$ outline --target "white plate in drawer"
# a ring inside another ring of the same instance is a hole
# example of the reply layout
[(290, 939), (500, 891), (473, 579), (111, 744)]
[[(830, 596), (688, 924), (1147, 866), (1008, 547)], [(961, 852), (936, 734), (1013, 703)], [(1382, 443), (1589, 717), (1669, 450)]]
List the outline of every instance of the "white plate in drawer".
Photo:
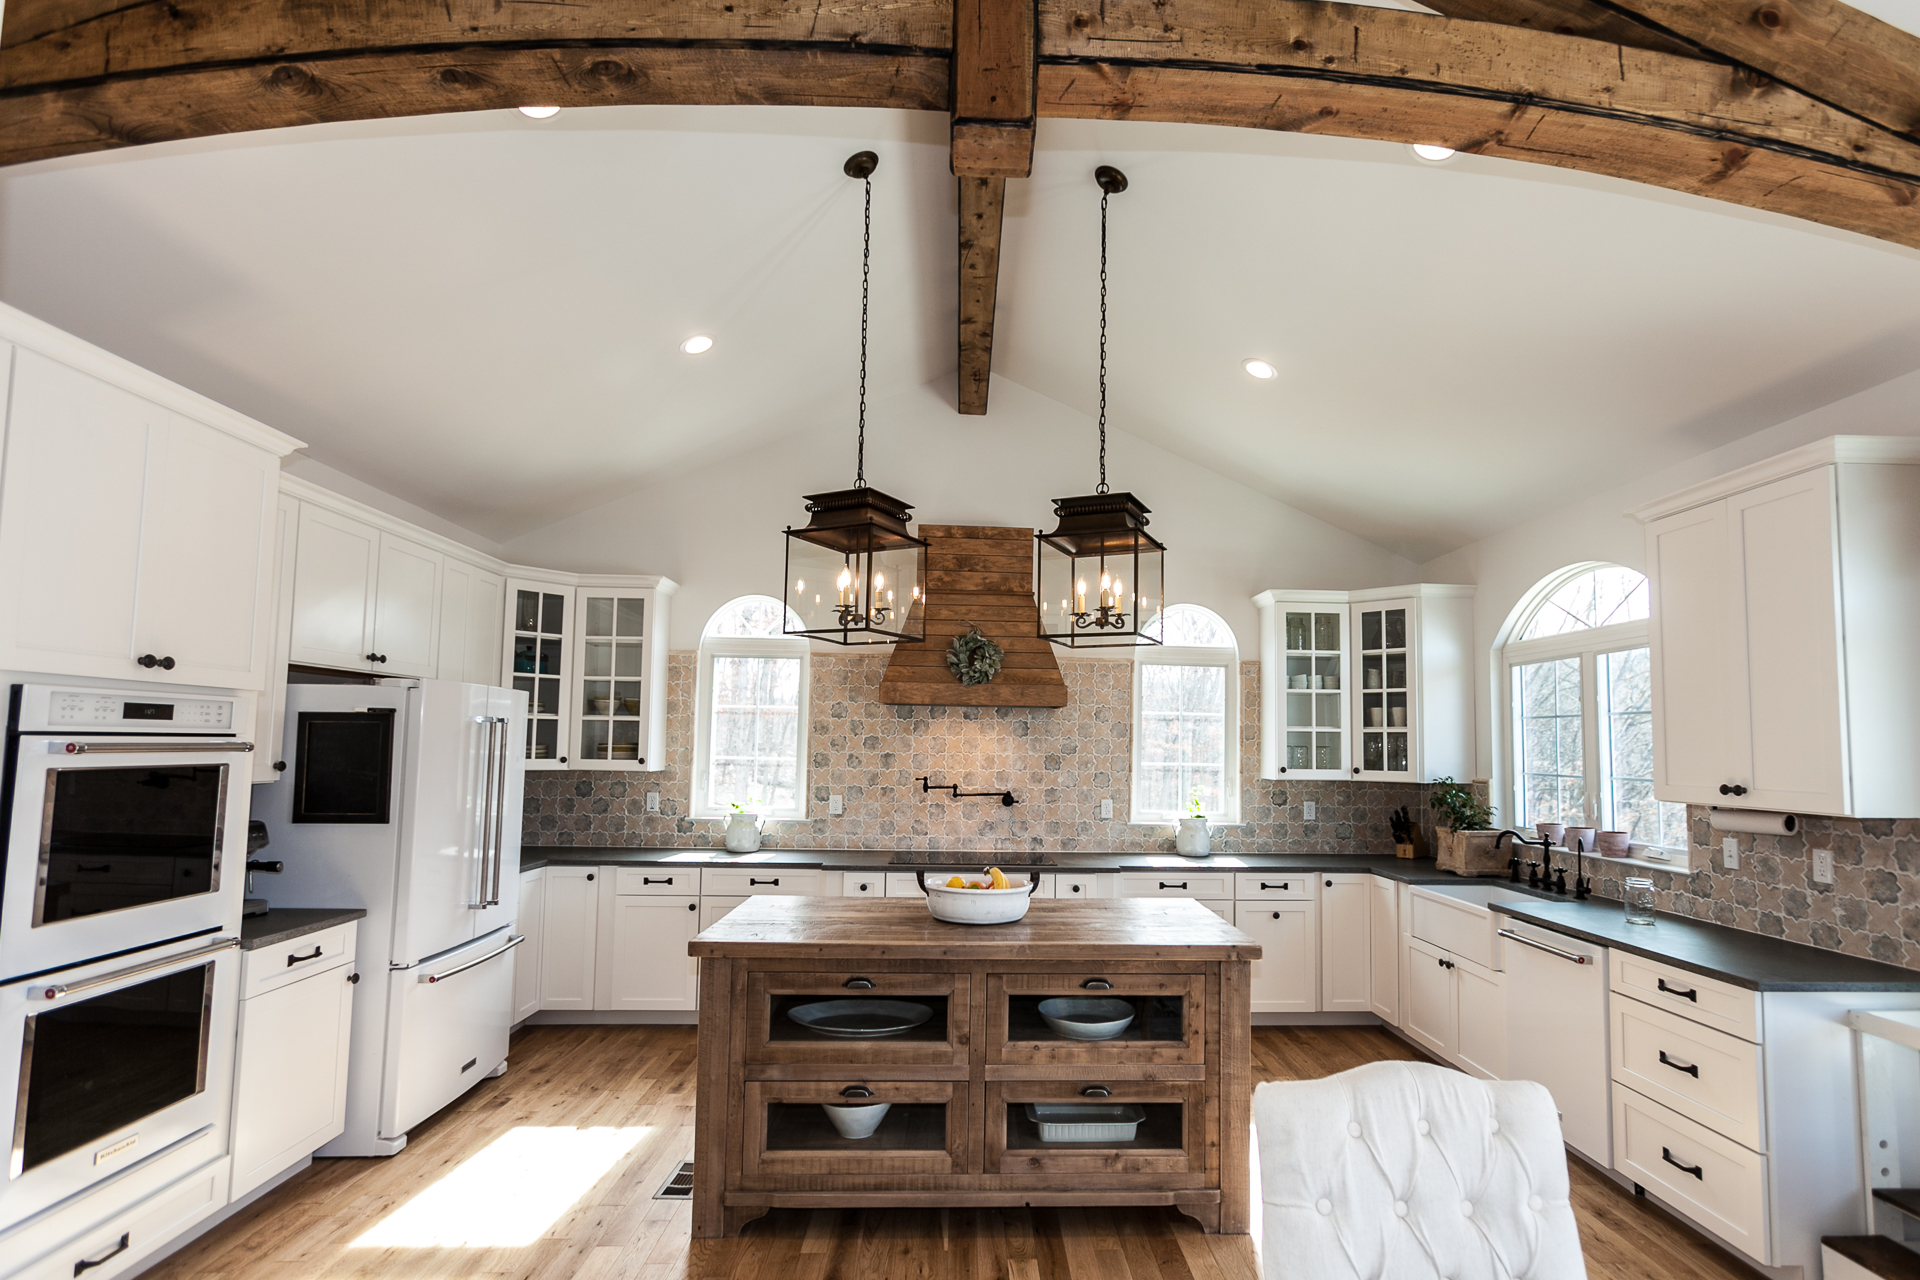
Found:
[(1611, 957), (1611, 987), (1616, 992), (1753, 1042), (1762, 1040), (1759, 993), (1614, 948)]
[(1754, 1150), (1766, 1150), (1762, 1106), (1762, 1069), (1758, 1045), (1632, 999), (1619, 997), (1612, 1002), (1612, 1079)]
[(1770, 1263), (1766, 1196), (1766, 1158), (1625, 1087), (1614, 1088), (1614, 1168), (1644, 1186), (1699, 1225), (1764, 1264)]

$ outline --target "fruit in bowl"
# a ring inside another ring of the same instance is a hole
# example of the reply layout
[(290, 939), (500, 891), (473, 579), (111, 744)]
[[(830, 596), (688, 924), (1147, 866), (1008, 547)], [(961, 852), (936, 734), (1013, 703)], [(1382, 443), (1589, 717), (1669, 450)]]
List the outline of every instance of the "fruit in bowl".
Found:
[(997, 867), (984, 870), (984, 880), (971, 876), (953, 875), (944, 884), (929, 883), (923, 872), (918, 876), (929, 909), (936, 919), (952, 923), (981, 924), (1009, 923), (1021, 919), (1026, 913), (1033, 893), (1037, 888), (1037, 877), (1029, 876), (1025, 881), (1015, 882)]

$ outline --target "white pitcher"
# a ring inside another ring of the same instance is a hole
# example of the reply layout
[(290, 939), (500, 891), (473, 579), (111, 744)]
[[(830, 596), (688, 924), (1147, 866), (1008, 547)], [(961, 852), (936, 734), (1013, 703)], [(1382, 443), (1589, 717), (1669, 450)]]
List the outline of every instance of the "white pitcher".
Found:
[(1202, 815), (1180, 819), (1176, 839), (1176, 851), (1182, 855), (1193, 857), (1207, 856), (1210, 851), (1210, 832), (1207, 818)]
[(759, 851), (761, 842), (760, 816), (752, 813), (737, 812), (730, 815), (724, 837), (725, 848), (732, 853), (750, 853)]

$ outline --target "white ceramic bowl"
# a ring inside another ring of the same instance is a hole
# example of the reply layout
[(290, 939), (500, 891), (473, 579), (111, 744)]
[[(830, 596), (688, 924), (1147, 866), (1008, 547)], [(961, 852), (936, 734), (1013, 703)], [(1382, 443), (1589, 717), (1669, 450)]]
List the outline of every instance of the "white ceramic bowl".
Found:
[[(1031, 899), (1031, 884), (1030, 880), (1008, 877), (1013, 887), (1004, 890), (982, 889), (951, 889), (929, 877), (925, 881), (928, 908), (935, 918), (947, 922), (969, 924), (994, 924), (1018, 921), (1026, 915)], [(980, 873), (963, 874), (962, 879), (976, 879)]]
[(887, 1115), (891, 1104), (880, 1103), (861, 1105), (843, 1105), (821, 1104), (828, 1118), (841, 1137), (849, 1139), (864, 1139), (872, 1136)]
[(1125, 1000), (1107, 997), (1058, 997), (1041, 1001), (1038, 1007), (1042, 1018), (1050, 1028), (1063, 1037), (1076, 1040), (1109, 1040), (1125, 1031), (1135, 1017), (1134, 1005)]

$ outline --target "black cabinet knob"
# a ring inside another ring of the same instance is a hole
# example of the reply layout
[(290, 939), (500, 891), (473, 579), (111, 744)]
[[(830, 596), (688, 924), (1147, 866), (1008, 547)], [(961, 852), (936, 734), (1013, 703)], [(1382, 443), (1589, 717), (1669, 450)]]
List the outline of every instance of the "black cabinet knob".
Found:
[(170, 671), (176, 666), (175, 660), (170, 656), (163, 657), (148, 653), (140, 656), (137, 660), (138, 665), (148, 669), (158, 668)]
[(1354, 766), (1351, 771), (1353, 775), (1358, 776), (1361, 772), (1361, 766)]
[(595, 877), (593, 873), (588, 873), (585, 878), (589, 882), (593, 881)]
[(360, 975), (356, 972), (347, 974), (347, 982), (351, 985), (357, 985), (360, 980)]
[(287, 764), (284, 760), (274, 761), (271, 767), (275, 772), (283, 772), (287, 769)]
[(1282, 774), (1289, 772), (1286, 766), (1281, 766), (1278, 771)]
[(1325, 887), (1333, 887), (1333, 882), (1330, 880), (1326, 880), (1324, 883)]
[(689, 911), (698, 911), (698, 906), (697, 901), (693, 903), (689, 903), (688, 907)]

